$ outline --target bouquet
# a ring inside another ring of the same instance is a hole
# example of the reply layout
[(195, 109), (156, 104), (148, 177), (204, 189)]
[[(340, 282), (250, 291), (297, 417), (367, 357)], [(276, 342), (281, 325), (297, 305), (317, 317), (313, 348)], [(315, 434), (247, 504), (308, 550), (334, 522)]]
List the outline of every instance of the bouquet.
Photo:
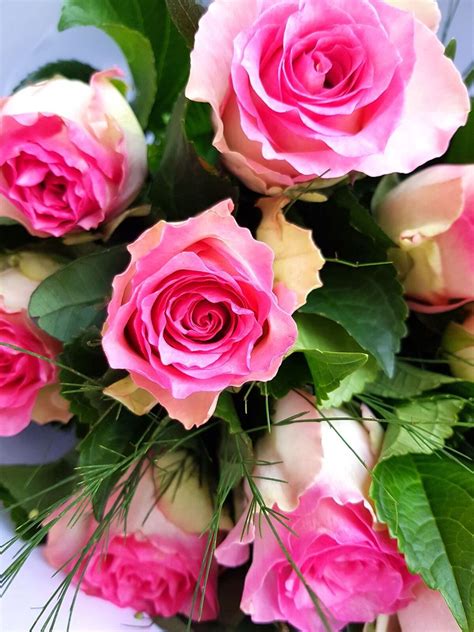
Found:
[(462, 77), (453, 62), (455, 41), (444, 47), (437, 33), (441, 15), (435, 0), (143, 0), (64, 0), (58, 29), (91, 25), (102, 29), (123, 49), (131, 79), (119, 68), (93, 68), (74, 60), (61, 60), (39, 68), (0, 102), (0, 436), (15, 436), (32, 423), (74, 428), (75, 448), (56, 462), (0, 466), (1, 498), (17, 528), (5, 549), (22, 541), (3, 577), (4, 586), (15, 591), (15, 576), (36, 546), (63, 582), (39, 614), (33, 629), (52, 630), (69, 586), (131, 609), (161, 630), (252, 630), (449, 632), (474, 630), (473, 576), (474, 278), (474, 153), (468, 87), (474, 79), (472, 68)]

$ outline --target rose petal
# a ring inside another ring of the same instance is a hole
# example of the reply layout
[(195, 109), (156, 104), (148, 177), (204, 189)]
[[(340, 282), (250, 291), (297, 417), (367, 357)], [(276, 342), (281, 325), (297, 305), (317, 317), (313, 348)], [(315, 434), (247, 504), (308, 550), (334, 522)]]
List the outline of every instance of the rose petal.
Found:
[(297, 302), (292, 311), (304, 305), (308, 295), (312, 290), (322, 286), (319, 271), (325, 263), (320, 251), (314, 243), (311, 230), (301, 228), (287, 221), (282, 211), (289, 201), (285, 198), (261, 198), (255, 205), (262, 210), (263, 217), (256, 234), (257, 238), (270, 246), (275, 255), (273, 267), (275, 283), (282, 283), (290, 290), (296, 292)]

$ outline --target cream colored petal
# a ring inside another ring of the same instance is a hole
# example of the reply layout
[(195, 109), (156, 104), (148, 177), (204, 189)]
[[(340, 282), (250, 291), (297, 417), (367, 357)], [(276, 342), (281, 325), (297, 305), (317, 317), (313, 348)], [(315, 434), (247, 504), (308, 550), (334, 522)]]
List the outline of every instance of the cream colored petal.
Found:
[(322, 285), (319, 272), (324, 263), (324, 259), (312, 238), (311, 230), (302, 228), (287, 221), (283, 212), (283, 207), (289, 202), (288, 198), (282, 197), (278, 198), (260, 198), (256, 205), (262, 212), (262, 219), (256, 233), (257, 239), (267, 244), (273, 251), (275, 255), (273, 268), (275, 284), (282, 283), (290, 290), (296, 293), (297, 300), (296, 308), (304, 304), (309, 293)]
[(72, 414), (69, 409), (69, 402), (61, 395), (59, 384), (50, 384), (39, 391), (32, 413), (32, 420), (41, 425), (54, 421), (58, 421), (62, 423), (66, 423), (72, 418)]
[(124, 220), (130, 217), (144, 217), (150, 214), (151, 209), (151, 205), (142, 205), (128, 209), (109, 221), (101, 225), (100, 230), (93, 232), (77, 232), (66, 235), (63, 239), (63, 243), (66, 245), (75, 245), (81, 243), (86, 243), (90, 241), (101, 240), (105, 242), (108, 241), (117, 228), (121, 225)]
[(435, 240), (426, 240), (417, 247), (412, 249), (409, 254), (413, 261), (413, 266), (406, 276), (403, 281), (404, 288), (407, 295), (429, 303), (436, 303), (439, 296), (443, 295), (444, 288), (443, 279), (443, 267), (439, 248)]
[(151, 411), (153, 407), (157, 405), (157, 400), (147, 391), (135, 385), (130, 376), (127, 376), (104, 389), (104, 394), (120, 402), (134, 414), (139, 416), (144, 415)]
[(369, 434), (369, 439), (371, 451), (374, 457), (378, 458), (382, 446), (384, 435), (384, 431), (382, 426), (377, 420), (370, 409), (365, 404), (361, 404), (362, 424)]
[(192, 533), (200, 534), (208, 528), (213, 514), (213, 505), (209, 487), (205, 481), (201, 479), (199, 467), (191, 456), (183, 450), (164, 454), (155, 461), (154, 478), (158, 496), (157, 506), (167, 519), (184, 531)]
[(27, 309), (31, 295), (39, 283), (28, 278), (21, 274), (18, 269), (11, 267), (0, 272), (0, 303), (5, 310), (9, 312), (16, 312)]
[(385, 0), (386, 3), (400, 9), (412, 12), (416, 18), (425, 24), (429, 28), (435, 32), (437, 31), (441, 18), (441, 13), (438, 5), (437, 0)]
[(410, 250), (417, 247), (427, 240), (447, 231), (463, 212), (465, 198), (463, 180), (465, 167), (456, 165), (439, 165), (420, 172), (408, 178), (389, 192), (376, 209), (376, 218), (382, 229), (403, 249)]
[(24, 251), (10, 256), (10, 265), (17, 267), (22, 274), (29, 279), (36, 282), (40, 282), (57, 271), (62, 267), (60, 262), (46, 255), (29, 251)]
[(445, 332), (442, 343), (442, 350), (446, 353), (452, 374), (456, 377), (466, 380), (474, 382), (474, 311), (462, 324), (451, 321)]

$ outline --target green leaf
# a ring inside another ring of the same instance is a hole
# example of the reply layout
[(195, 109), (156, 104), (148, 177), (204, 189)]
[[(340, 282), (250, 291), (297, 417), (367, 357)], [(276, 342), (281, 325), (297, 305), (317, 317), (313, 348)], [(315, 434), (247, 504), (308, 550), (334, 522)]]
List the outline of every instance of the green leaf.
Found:
[(302, 353), (292, 353), (289, 357), (285, 358), (280, 367), (276, 376), (270, 381), (265, 384), (265, 391), (268, 395), (277, 399), (281, 399), (292, 390), (303, 386), (312, 382), (312, 377), (307, 363)]
[[(89, 433), (79, 446), (80, 452), (79, 464), (83, 478), (94, 489), (92, 500), (94, 514), (97, 520), (101, 520), (109, 497), (123, 473), (122, 469), (116, 467), (121, 460), (132, 452), (134, 441), (142, 435), (146, 427), (146, 419), (132, 415), (128, 410), (116, 403), (112, 403), (108, 411)], [(98, 473), (101, 468), (100, 479), (97, 484)]]
[(121, 49), (128, 63), (135, 83), (136, 93), (134, 108), (140, 122), (145, 128), (153, 107), (152, 128), (160, 127), (162, 123), (161, 117), (163, 113), (168, 111), (185, 82), (188, 70), (189, 56), (185, 44), (169, 16), (165, 0), (104, 0), (100, 2), (93, 0), (65, 0), (58, 27), (60, 31), (75, 26), (94, 26), (101, 29), (114, 39)]
[(352, 373), (341, 380), (340, 385), (329, 393), (322, 403), (322, 406), (326, 408), (333, 407), (339, 407), (344, 403), (350, 401), (354, 395), (361, 393), (365, 390), (367, 384), (373, 381), (379, 372), (379, 368), (377, 363), (373, 357), (369, 355), (367, 362)]
[[(96, 383), (107, 371), (108, 365), (101, 346), (101, 337), (100, 332), (96, 327), (91, 327), (71, 343), (65, 345), (62, 353), (59, 359), (63, 365), (71, 368), (78, 372), (71, 371), (65, 368), (60, 370), (61, 394), (69, 401), (71, 412), (77, 416), (81, 422), (89, 425), (95, 423), (102, 413), (110, 404), (110, 400), (103, 395), (101, 385)], [(78, 373), (90, 377), (90, 381), (82, 377)]]
[(199, 212), (208, 208), (219, 201), (230, 197), (235, 199), (237, 195), (237, 190), (230, 182), (228, 178), (220, 177), (203, 166), (192, 144), (187, 140), (184, 126), (187, 104), (186, 98), (182, 94), (175, 105), (168, 127), (165, 140), (165, 147), (162, 160), (153, 182), (150, 196), (153, 207), (160, 209), (166, 213), (168, 219), (177, 220), (185, 219)]
[(440, 396), (429, 398), (421, 398), (396, 407), (393, 418), (388, 425), (382, 448), (381, 460), (412, 453), (419, 454), (429, 454), (443, 447), (446, 439), (453, 435), (453, 426), (456, 422), (459, 414), (465, 404), (461, 399)]
[(330, 392), (339, 387), (341, 381), (365, 365), (369, 357), (346, 331), (334, 322), (316, 315), (302, 314), (296, 314), (295, 318), (298, 329), (298, 339), (292, 351), (303, 351), (312, 376), (318, 401), (327, 400)]
[(468, 67), (467, 71), (465, 73), (463, 78), (465, 85), (469, 90), (474, 82), (474, 62), (471, 62), (471, 63)]
[(457, 40), (453, 37), (448, 43), (445, 48), (445, 56), (454, 61), (456, 56), (457, 46)]
[(155, 133), (159, 130), (162, 134), (165, 124), (165, 115), (169, 115), (178, 96), (185, 86), (189, 72), (190, 58), (189, 51), (183, 39), (172, 20), (164, 0), (151, 0), (152, 4), (157, 4), (159, 13), (149, 24), (148, 34), (155, 53), (157, 72), (157, 90), (156, 97), (148, 125)]
[(216, 409), (213, 416), (223, 420), (228, 424), (229, 432), (232, 434), (238, 433), (242, 431), (242, 429), (239, 417), (235, 407), (231, 393), (227, 391), (223, 391), (219, 397)]
[(59, 75), (68, 79), (77, 80), (88, 83), (93, 73), (97, 70), (90, 65), (74, 60), (59, 60), (44, 65), (29, 74), (14, 88), (13, 93), (27, 86), (53, 77)]
[(457, 382), (456, 378), (422, 369), (402, 361), (397, 361), (395, 367), (395, 372), (392, 378), (388, 378), (385, 374), (381, 373), (377, 377), (376, 381), (371, 384), (368, 389), (374, 395), (396, 399), (405, 399), (417, 396), (427, 391), (433, 390), (444, 384), (448, 384)]
[(157, 88), (157, 77), (154, 54), (150, 41), (143, 33), (143, 22), (139, 13), (137, 0), (130, 0), (124, 3), (117, 0), (108, 0), (98, 3), (94, 0), (65, 0), (57, 30), (62, 31), (75, 26), (94, 26), (102, 30), (112, 38), (121, 49), (127, 61), (134, 80), (136, 91), (136, 96), (133, 106), (138, 119), (143, 126), (146, 124), (152, 108)]
[(421, 575), (428, 586), (442, 593), (454, 617), (464, 632), (468, 632), (474, 628), (474, 575), (472, 571), (474, 522), (474, 475), (470, 464), (449, 459), (436, 454), (430, 455), (408, 455), (389, 459), (378, 464), (375, 470), (371, 490), (379, 519), (387, 524), (392, 535), (397, 538), (400, 550), (404, 553), (407, 564), (410, 570)]
[(362, 353), (343, 353), (314, 350), (305, 352), (305, 355), (314, 383), (315, 390), (319, 403), (328, 398), (329, 393), (338, 387), (342, 380), (364, 365), (367, 361), (369, 355)]
[(195, 31), (197, 31), (199, 19), (203, 15), (205, 10), (201, 3), (194, 0), (166, 0), (169, 12), (177, 28), (190, 48), (193, 47)]
[(471, 98), (471, 110), (466, 125), (458, 130), (452, 139), (448, 150), (444, 157), (444, 162), (451, 164), (470, 164), (474, 163), (474, 144), (472, 140), (474, 136), (474, 98)]
[(185, 120), (185, 129), (188, 140), (192, 142), (199, 155), (209, 164), (213, 165), (217, 164), (218, 152), (212, 144), (214, 134), (211, 117), (211, 108), (209, 104), (200, 102), (188, 101), (187, 106)]
[(349, 222), (352, 227), (372, 242), (372, 247), (370, 253), (371, 260), (362, 256), (366, 253), (357, 253), (357, 261), (366, 261), (370, 260), (381, 261), (386, 261), (386, 250), (395, 245), (379, 226), (367, 208), (361, 205), (353, 193), (346, 187), (337, 190), (332, 200), (342, 208), (349, 211)]
[(39, 326), (55, 338), (66, 342), (70, 341), (91, 325), (100, 326), (104, 319), (107, 300), (111, 292), (111, 284), (114, 276), (123, 271), (130, 257), (122, 246), (112, 248), (77, 259), (44, 280), (33, 293), (30, 300), (29, 309), (30, 316), (38, 319)]
[(29, 515), (33, 517), (39, 513), (48, 509), (53, 505), (69, 497), (73, 489), (75, 481), (73, 455), (60, 460), (40, 465), (0, 465), (0, 477), (1, 485), (9, 494), (12, 499)]
[(323, 287), (313, 291), (300, 311), (304, 313), (320, 314), (337, 322), (367, 351), (375, 357), (387, 375), (393, 375), (395, 364), (395, 354), (400, 350), (400, 340), (406, 333), (405, 321), (408, 311), (403, 295), (403, 289), (396, 277), (396, 271), (392, 265), (384, 265), (373, 267), (352, 268), (344, 266), (327, 264), (322, 271)]

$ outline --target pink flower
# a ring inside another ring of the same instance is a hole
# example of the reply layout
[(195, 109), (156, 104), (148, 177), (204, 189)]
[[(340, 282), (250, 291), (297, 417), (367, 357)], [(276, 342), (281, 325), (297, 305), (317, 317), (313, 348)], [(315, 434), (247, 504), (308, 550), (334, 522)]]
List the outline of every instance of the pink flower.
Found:
[[(227, 199), (196, 217), (177, 223), (160, 222), (142, 235), (129, 248), (133, 259), (126, 271), (114, 279), (112, 297), (104, 330), (103, 347), (111, 367), (128, 370), (134, 383), (149, 392), (167, 409), (170, 416), (182, 422), (187, 428), (204, 423), (213, 414), (220, 391), (230, 386), (240, 386), (251, 380), (269, 380), (275, 375), (285, 354), (296, 339), (296, 326), (290, 315), (280, 307), (273, 291), (273, 254), (269, 247), (253, 239), (249, 231), (238, 226), (231, 214), (233, 204)], [(279, 283), (278, 295), (284, 305), (296, 303)]]
[(377, 209), (377, 219), (383, 229), (402, 250), (394, 252), (394, 260), (399, 268), (406, 293), (414, 310), (425, 312), (440, 312), (447, 311), (474, 299), (474, 165), (438, 165), (424, 170), (408, 178), (389, 192)]
[[(67, 422), (71, 417), (67, 401), (60, 394), (58, 380), (58, 369), (54, 364), (0, 344), (0, 436), (9, 436), (17, 434), (30, 424), (31, 419), (41, 424), (53, 421)], [(41, 279), (28, 276), (31, 267), (36, 268), (36, 273), (50, 273), (54, 266), (47, 257), (23, 253), (4, 258), (0, 263), (0, 343), (4, 343), (25, 349), (33, 353), (53, 359), (59, 354), (62, 348), (61, 344), (37, 327), (29, 317), (27, 311), (28, 302), (31, 294)]]
[[(375, 461), (368, 430), (339, 410), (325, 410), (326, 421), (314, 410), (311, 395), (293, 392), (277, 403), (275, 422), (303, 413), (297, 423), (275, 427), (256, 445), (256, 462), (273, 464), (256, 466), (253, 476), (266, 505), (281, 513), (283, 524), (270, 517), (280, 539), (320, 602), (330, 624), (337, 630), (350, 622), (369, 622), (382, 613), (392, 613), (408, 604), (412, 597), (412, 587), (419, 580), (408, 572), (403, 558), (385, 528), (376, 524), (373, 511), (367, 499), (368, 473)], [(242, 537), (247, 511), (215, 553), (220, 564), (234, 566), (243, 563), (248, 556), (248, 544), (253, 541), (253, 559), (246, 577), (241, 607), (255, 622), (286, 621), (302, 631), (322, 632), (324, 628), (304, 585), (289, 563), (264, 516), (257, 516)], [(378, 432), (377, 421), (366, 421), (373, 438)]]
[[(207, 535), (201, 535), (212, 515), (209, 493), (199, 483), (197, 476), (189, 471), (180, 483), (173, 482), (166, 491), (160, 488), (156, 469), (150, 466), (144, 470), (129, 509), (126, 524), (117, 518), (79, 565), (74, 578), (77, 583), (83, 572), (80, 584), (81, 589), (88, 594), (100, 597), (122, 607), (129, 607), (153, 616), (191, 615), (193, 597), (206, 549)], [(49, 564), (70, 573), (98, 525), (89, 506), (84, 509), (79, 519), (75, 509), (64, 507), (57, 510), (47, 521), (59, 519), (50, 529), (44, 555)], [(202, 620), (215, 619), (218, 611), (217, 590), (217, 565), (213, 564), (206, 589)], [(159, 460), (159, 468), (170, 471), (183, 455), (177, 453)], [(192, 618), (198, 619), (200, 591)], [(107, 504), (110, 511), (114, 497)]]
[(109, 79), (123, 75), (118, 69), (93, 74), (90, 85), (74, 80), (69, 80), (59, 77), (22, 89), (11, 96), (0, 100), (0, 127), (2, 131), (2, 141), (0, 149), (0, 216), (9, 217), (23, 224), (30, 233), (39, 237), (64, 235), (72, 231), (90, 230), (98, 227), (101, 223), (118, 215), (136, 196), (146, 176), (146, 146), (143, 133), (129, 105)]
[[(409, 172), (421, 164), (444, 153), (455, 130), (465, 122), (469, 108), (468, 93), (454, 64), (444, 56), (444, 48), (432, 31), (410, 13), (395, 7), (419, 4), (420, 11), (414, 11), (433, 28), (438, 22), (437, 7), (427, 0), (416, 3), (398, 0), (296, 0), (239, 0), (238, 4), (226, 0), (214, 0), (200, 22), (191, 59), (191, 74), (185, 93), (189, 99), (211, 103), (216, 131), (213, 145), (222, 153), (226, 165), (251, 189), (268, 194), (278, 194), (283, 189), (320, 177), (326, 179), (313, 186), (327, 186), (333, 180), (354, 171), (373, 176), (394, 172)], [(219, 33), (219, 46), (213, 45), (215, 33)]]

